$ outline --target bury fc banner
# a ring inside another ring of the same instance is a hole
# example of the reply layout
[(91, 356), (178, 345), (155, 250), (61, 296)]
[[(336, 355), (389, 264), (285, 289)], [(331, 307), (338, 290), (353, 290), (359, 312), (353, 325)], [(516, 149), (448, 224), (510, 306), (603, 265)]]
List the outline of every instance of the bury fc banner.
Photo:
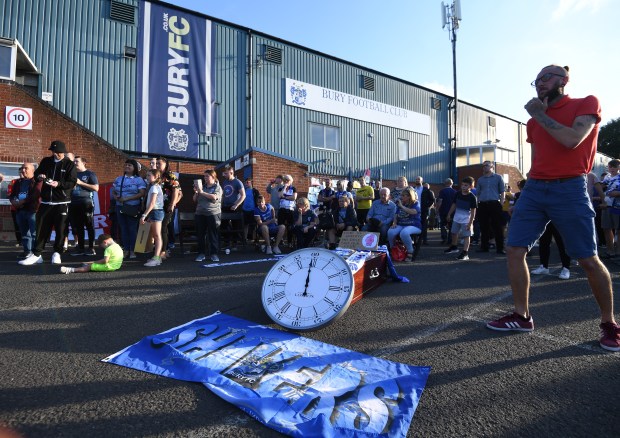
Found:
[(210, 135), (214, 132), (214, 93), (213, 36), (212, 21), (162, 5), (144, 1), (139, 3), (140, 23), (138, 38), (137, 148), (140, 152), (199, 159), (199, 134)]
[(392, 362), (259, 325), (220, 313), (193, 321), (162, 333), (147, 337), (102, 361), (112, 363), (180, 380), (200, 382), (216, 394), (275, 430), (296, 437), (405, 437), (409, 428), (430, 371), (430, 367), (418, 367)]

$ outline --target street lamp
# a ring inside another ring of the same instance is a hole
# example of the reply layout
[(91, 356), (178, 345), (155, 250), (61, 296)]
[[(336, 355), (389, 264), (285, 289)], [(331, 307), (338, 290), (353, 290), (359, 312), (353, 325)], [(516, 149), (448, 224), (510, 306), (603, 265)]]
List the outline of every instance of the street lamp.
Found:
[(458, 100), (457, 93), (456, 53), (456, 31), (459, 27), (459, 23), (462, 18), (461, 13), (460, 0), (454, 0), (452, 4), (447, 4), (441, 3), (442, 24), (442, 28), (448, 27), (450, 41), (452, 41), (453, 73), (454, 98), (452, 103), (453, 115), (453, 127), (452, 136), (450, 140), (452, 144), (450, 161), (453, 168), (452, 170), (453, 178), (456, 177), (457, 143), (457, 104)]

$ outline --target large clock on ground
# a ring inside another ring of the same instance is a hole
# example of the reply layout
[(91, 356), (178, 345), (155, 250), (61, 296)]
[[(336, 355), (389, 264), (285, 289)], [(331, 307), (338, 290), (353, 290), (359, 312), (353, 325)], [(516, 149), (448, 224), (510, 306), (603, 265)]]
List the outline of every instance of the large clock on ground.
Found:
[(262, 291), (262, 300), (264, 308), (272, 320), (281, 326), (294, 330), (311, 330), (320, 328), (334, 321), (346, 312), (351, 302), (354, 290), (354, 281), (352, 272), (346, 261), (336, 253), (322, 248), (306, 248), (294, 252), (281, 259), (271, 268), (264, 281)]

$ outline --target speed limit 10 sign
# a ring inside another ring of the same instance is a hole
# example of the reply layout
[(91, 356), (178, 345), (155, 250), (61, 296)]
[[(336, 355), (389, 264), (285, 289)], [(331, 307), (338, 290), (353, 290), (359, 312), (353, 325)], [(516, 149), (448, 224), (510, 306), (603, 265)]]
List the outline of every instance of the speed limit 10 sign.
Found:
[(5, 114), (5, 128), (21, 129), (32, 130), (32, 108), (11, 107), (7, 106)]

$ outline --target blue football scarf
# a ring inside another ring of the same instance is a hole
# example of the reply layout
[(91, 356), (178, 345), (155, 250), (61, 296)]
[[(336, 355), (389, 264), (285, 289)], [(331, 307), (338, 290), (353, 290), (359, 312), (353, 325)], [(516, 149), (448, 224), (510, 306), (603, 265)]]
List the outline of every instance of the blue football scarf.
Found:
[(273, 329), (217, 312), (210, 316), (190, 322), (156, 335), (148, 336), (137, 343), (107, 357), (103, 361), (175, 379), (202, 383), (217, 395), (240, 408), (270, 428), (294, 437), (405, 437), (409, 428), (430, 371), (430, 367), (418, 367), (388, 361), (310, 339), (291, 333)]

